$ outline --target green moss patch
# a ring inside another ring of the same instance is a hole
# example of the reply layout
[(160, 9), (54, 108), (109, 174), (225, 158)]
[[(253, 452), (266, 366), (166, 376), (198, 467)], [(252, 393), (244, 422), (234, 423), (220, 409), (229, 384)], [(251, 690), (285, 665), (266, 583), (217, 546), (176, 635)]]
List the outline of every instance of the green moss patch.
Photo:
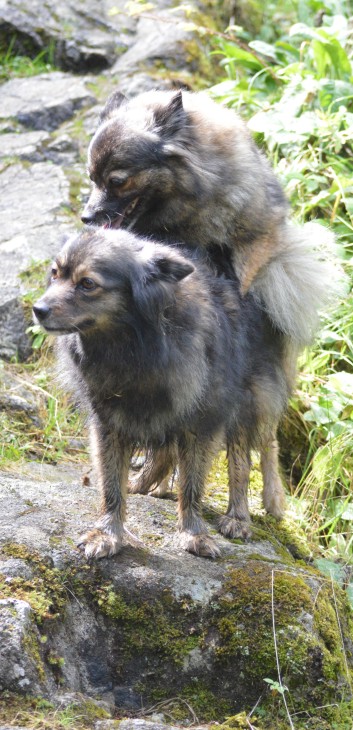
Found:
[(40, 730), (65, 730), (72, 728), (72, 730), (84, 730), (92, 727), (96, 720), (110, 719), (110, 715), (94, 701), (82, 697), (78, 702), (73, 702), (63, 709), (58, 709), (50, 702), (42, 698), (19, 697), (11, 692), (4, 692), (0, 697), (0, 723), (8, 726), (19, 725)]
[(2, 598), (14, 598), (26, 601), (31, 606), (37, 624), (42, 624), (43, 620), (58, 618), (63, 613), (67, 600), (67, 592), (65, 588), (66, 575), (57, 569), (47, 565), (40, 554), (35, 551), (31, 551), (24, 545), (13, 543), (8, 543), (1, 547), (1, 555), (26, 560), (30, 565), (33, 571), (33, 576), (29, 579), (14, 577), (7, 581), (0, 573), (0, 594)]

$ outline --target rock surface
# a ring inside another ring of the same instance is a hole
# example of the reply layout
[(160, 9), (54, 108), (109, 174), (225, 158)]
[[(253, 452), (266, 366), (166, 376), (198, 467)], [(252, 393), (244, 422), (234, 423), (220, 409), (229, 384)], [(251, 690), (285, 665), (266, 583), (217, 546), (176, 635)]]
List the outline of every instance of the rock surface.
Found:
[[(126, 11), (124, 0), (106, 0), (98, 5), (94, 0), (64, 0), (52, 6), (40, 0), (2, 0), (0, 7), (0, 39), (6, 43), (11, 35), (14, 39), (13, 46), (15, 52), (36, 54), (50, 47), (56, 64), (65, 69), (77, 71), (90, 70), (98, 71), (112, 64), (117, 54), (122, 52), (129, 43), (130, 35), (136, 24)], [(123, 13), (110, 15), (111, 8), (116, 8)]]
[[(303, 702), (323, 703), (344, 690), (347, 683), (337, 616), (330, 603), (331, 589), (323, 577), (293, 558), (289, 549), (267, 530), (247, 544), (240, 544), (218, 537), (223, 557), (213, 562), (184, 553), (179, 547), (176, 529), (176, 506), (173, 501), (137, 496), (129, 497), (127, 526), (143, 543), (139, 548), (128, 545), (115, 558), (88, 565), (75, 545), (78, 536), (90, 526), (97, 515), (98, 499), (94, 484), (83, 485), (75, 472), (61, 480), (58, 467), (55, 482), (46, 468), (28, 467), (28, 477), (0, 475), (0, 582), (3, 599), (0, 604), (1, 649), (0, 686), (3, 690), (45, 697), (59, 703), (63, 693), (70, 692), (116, 704), (118, 713), (132, 713), (154, 705), (158, 701), (170, 702), (178, 717), (189, 719), (189, 705), (198, 721), (211, 721), (253, 706), (264, 691), (264, 677), (277, 678), (274, 634), (278, 641), (278, 654), (284, 682), (290, 691), (292, 705), (299, 710)], [(348, 635), (349, 620), (339, 594), (340, 618), (348, 658), (353, 650)]]
[[(0, 600), (0, 652), (1, 678), (6, 677), (6, 685), (12, 687), (16, 692), (24, 693), (29, 690), (35, 693), (41, 692), (41, 683), (39, 679), (39, 671), (34, 656), (24, 648), (32, 642), (36, 644), (39, 640), (38, 631), (32, 620), (32, 610), (27, 601), (8, 599)], [(0, 683), (0, 688), (4, 690), (4, 679)]]
[(95, 101), (93, 94), (87, 89), (85, 80), (72, 75), (54, 72), (27, 79), (13, 79), (2, 85), (2, 101), (0, 113), (0, 120), (7, 120), (14, 119), (23, 125), (32, 129), (52, 131), (66, 120), (72, 117), (75, 111), (83, 107), (92, 105)]
[(6, 167), (0, 174), (1, 193), (0, 210), (2, 221), (0, 236), (1, 271), (0, 279), (0, 357), (10, 358), (17, 355), (23, 360), (30, 354), (30, 343), (25, 331), (29, 323), (25, 318), (21, 296), (26, 290), (24, 282), (20, 278), (20, 273), (36, 260), (43, 261), (51, 259), (59, 246), (60, 237), (73, 229), (63, 206), (69, 206), (69, 182), (61, 168), (47, 161), (36, 163), (29, 167), (17, 163)]

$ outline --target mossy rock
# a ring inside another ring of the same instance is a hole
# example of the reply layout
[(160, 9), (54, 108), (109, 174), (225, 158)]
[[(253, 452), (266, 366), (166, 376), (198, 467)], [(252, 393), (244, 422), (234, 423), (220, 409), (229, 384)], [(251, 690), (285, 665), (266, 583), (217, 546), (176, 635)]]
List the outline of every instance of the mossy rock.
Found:
[[(37, 665), (35, 688), (26, 683), (26, 694), (52, 700), (56, 693), (75, 692), (91, 698), (113, 692), (119, 715), (161, 703), (177, 722), (190, 721), (192, 713), (203, 722), (225, 722), (227, 717), (245, 717), (258, 701), (253, 727), (270, 730), (287, 727), (283, 696), (285, 692), (290, 713), (296, 713), (295, 728), (349, 729), (338, 717), (350, 717), (350, 689), (352, 662), (352, 618), (343, 593), (310, 565), (310, 550), (304, 537), (290, 520), (278, 524), (264, 516), (259, 506), (260, 477), (256, 471), (251, 484), (254, 538), (245, 544), (218, 536), (223, 556), (214, 562), (183, 553), (176, 540), (176, 506), (174, 501), (138, 496), (129, 497), (127, 526), (143, 540), (144, 548), (126, 546), (117, 557), (88, 565), (75, 547), (75, 539), (95, 519), (98, 497), (93, 484), (39, 481), (37, 469), (33, 478), (22, 479), (1, 475), (6, 510), (2, 510), (0, 564), (2, 597), (30, 605), (31, 626), (22, 642), (22, 651), (30, 654), (31, 666)], [(224, 509), (224, 464), (220, 458), (209, 477), (210, 491), (205, 500), (205, 515), (211, 531), (215, 532), (217, 514)], [(20, 694), (20, 686), (0, 675), (2, 689)], [(6, 640), (0, 651), (6, 653)]]

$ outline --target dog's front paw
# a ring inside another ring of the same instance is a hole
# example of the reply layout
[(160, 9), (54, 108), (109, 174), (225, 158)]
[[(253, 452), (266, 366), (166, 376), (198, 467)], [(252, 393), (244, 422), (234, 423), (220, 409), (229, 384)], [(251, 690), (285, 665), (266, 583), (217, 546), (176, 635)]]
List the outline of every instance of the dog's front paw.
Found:
[(119, 552), (122, 546), (122, 539), (114, 535), (99, 529), (94, 529), (81, 536), (81, 537), (78, 543), (78, 547), (85, 552), (85, 555), (88, 560), (93, 559), (97, 559), (114, 555)]
[(180, 542), (183, 549), (198, 556), (215, 559), (221, 555), (220, 549), (216, 542), (211, 536), (206, 533), (194, 534), (183, 530), (180, 534)]
[(249, 539), (251, 536), (251, 527), (248, 521), (238, 519), (227, 515), (224, 515), (219, 518), (218, 525), (218, 531), (226, 537), (231, 539), (238, 538), (245, 540)]

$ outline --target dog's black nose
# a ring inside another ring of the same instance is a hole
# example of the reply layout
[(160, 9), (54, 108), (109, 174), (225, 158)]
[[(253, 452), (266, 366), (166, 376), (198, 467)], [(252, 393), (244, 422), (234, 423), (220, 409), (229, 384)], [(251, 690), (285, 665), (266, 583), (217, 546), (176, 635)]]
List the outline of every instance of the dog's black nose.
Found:
[(33, 306), (33, 312), (39, 321), (41, 321), (45, 319), (51, 311), (49, 306), (47, 304), (43, 303), (39, 303)]
[(95, 222), (96, 212), (87, 206), (86, 206), (83, 211), (82, 216), (81, 214), (81, 219), (84, 224), (89, 224)]

